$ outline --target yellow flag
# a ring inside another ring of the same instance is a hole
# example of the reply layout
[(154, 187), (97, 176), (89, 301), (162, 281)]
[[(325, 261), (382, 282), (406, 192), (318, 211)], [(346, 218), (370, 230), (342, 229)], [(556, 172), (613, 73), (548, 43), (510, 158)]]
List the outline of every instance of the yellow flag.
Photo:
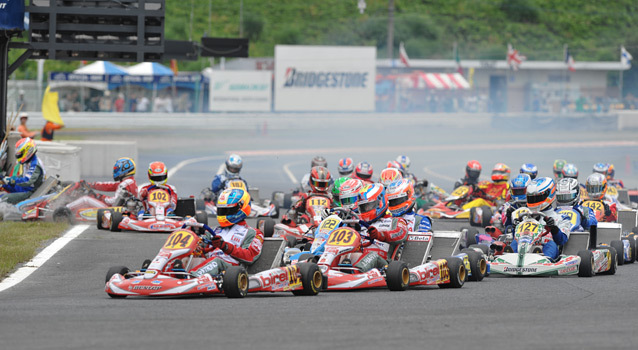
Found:
[(470, 68), (469, 70), (468, 77), (468, 81), (471, 87), (473, 87), (474, 79), (474, 72), (475, 72), (474, 68)]
[(58, 104), (58, 92), (51, 92), (49, 86), (47, 86), (44, 95), (42, 103), (42, 114), (44, 119), (52, 122), (59, 125), (65, 125), (61, 118), (59, 109)]

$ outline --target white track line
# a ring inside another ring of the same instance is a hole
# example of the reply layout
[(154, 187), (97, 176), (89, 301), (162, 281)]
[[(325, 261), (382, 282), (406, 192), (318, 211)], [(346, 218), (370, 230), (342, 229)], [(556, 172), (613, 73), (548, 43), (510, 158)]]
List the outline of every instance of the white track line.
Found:
[(283, 166), (283, 170), (289, 178), (294, 185), (298, 184), (299, 182), (296, 178), (292, 172), (289, 167), (292, 165), (299, 164), (302, 162), (290, 162), (292, 163), (288, 163)]
[(56, 240), (23, 266), (1, 282), (0, 283), (0, 292), (8, 289), (21, 282), (34, 272), (68, 243), (77, 237), (87, 229), (90, 225), (79, 225), (72, 228), (65, 234)]
[(199, 162), (213, 160), (219, 160), (224, 159), (227, 157), (222, 155), (217, 155), (219, 156), (211, 156), (196, 158), (187, 159), (183, 161), (182, 161), (168, 171), (168, 179), (169, 179), (177, 173), (182, 168), (188, 165)]
[(424, 167), (423, 170), (425, 173), (437, 178), (449, 181), (455, 182), (457, 179), (452, 177), (441, 174), (433, 171), (426, 167)]

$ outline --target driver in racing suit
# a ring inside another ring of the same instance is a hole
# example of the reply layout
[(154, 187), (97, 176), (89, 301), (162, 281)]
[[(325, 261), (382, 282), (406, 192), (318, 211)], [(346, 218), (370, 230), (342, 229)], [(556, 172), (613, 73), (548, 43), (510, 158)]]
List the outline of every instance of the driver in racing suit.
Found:
[(316, 166), (311, 169), (309, 184), (310, 186), (310, 192), (301, 194), (299, 199), (293, 206), (286, 217), (282, 218), (282, 223), (290, 226), (295, 227), (300, 216), (306, 213), (306, 203), (309, 198), (315, 196), (325, 197), (328, 201), (328, 208), (332, 208), (334, 204), (330, 192), (330, 188), (332, 180), (331, 175), (327, 168), (320, 166)]
[(492, 182), (485, 181), (478, 184), (478, 190), (472, 194), (475, 196), (495, 203), (504, 201), (508, 195), (510, 171), (510, 168), (506, 165), (502, 163), (497, 163), (493, 168), (491, 176)]
[[(543, 254), (553, 261), (557, 260), (559, 256), (559, 247), (567, 243), (569, 237), (571, 224), (567, 219), (555, 211), (556, 205), (556, 185), (553, 179), (546, 177), (534, 179), (527, 188), (526, 196), (527, 200), (527, 206), (532, 212), (541, 213), (544, 217), (546, 233), (552, 233), (542, 238), (542, 248)], [(515, 239), (511, 244), (512, 249), (517, 253), (517, 242)]]
[(432, 232), (432, 220), (427, 216), (420, 215), (415, 213), (414, 208), (416, 201), (414, 188), (410, 180), (406, 179), (402, 179), (391, 183), (387, 188), (388, 204), (388, 209), (393, 217), (402, 218), (406, 221), (409, 232)]
[(366, 184), (359, 195), (358, 207), (363, 226), (368, 226), (362, 228), (362, 233), (367, 235), (373, 241), (370, 246), (363, 248), (363, 253), (354, 253), (350, 254), (350, 259), (356, 260), (353, 265), (364, 272), (374, 268), (382, 268), (387, 265), (387, 261), (374, 251), (387, 249), (388, 259), (392, 259), (394, 253), (397, 247), (407, 240), (408, 225), (405, 219), (400, 217), (393, 217), (387, 213), (388, 205), (387, 197), (383, 185), (375, 183), (373, 184)]
[(134, 176), (136, 171), (135, 162), (130, 158), (121, 158), (116, 161), (113, 170), (113, 182), (98, 182), (90, 183), (82, 181), (83, 184), (90, 189), (107, 192), (114, 192), (113, 196), (107, 196), (95, 193), (90, 196), (84, 196), (68, 204), (67, 207), (72, 210), (83, 208), (101, 208), (111, 206), (119, 206), (124, 204), (125, 200), (129, 197), (137, 197), (138, 189)]
[(167, 168), (163, 162), (156, 161), (149, 164), (148, 175), (150, 183), (144, 184), (139, 191), (139, 198), (143, 205), (143, 210), (139, 215), (146, 213), (149, 213), (150, 207), (148, 203), (148, 197), (151, 191), (155, 189), (163, 189), (169, 193), (169, 198), (166, 199), (171, 203), (164, 214), (169, 215), (173, 214), (177, 206), (178, 197), (174, 186), (167, 184)]
[(232, 180), (240, 180), (244, 182), (246, 190), (249, 188), (247, 183), (244, 179), (240, 177), (240, 173), (243, 163), (243, 162), (240, 156), (235, 154), (230, 154), (227, 158), (225, 162), (225, 166), (224, 171), (220, 174), (218, 174), (213, 178), (211, 186), (212, 198), (205, 198), (205, 200), (215, 200), (222, 191), (226, 189), (228, 182)]
[(580, 185), (576, 179), (570, 178), (561, 178), (557, 184), (557, 200), (558, 206), (557, 211), (559, 211), (566, 208), (575, 210), (580, 216), (580, 227), (576, 228), (578, 230), (590, 230), (591, 227), (597, 225), (597, 220), (594, 212), (588, 207), (582, 206), (580, 203)]
[(618, 217), (618, 212), (617, 205), (610, 198), (606, 196), (608, 185), (606, 177), (604, 175), (597, 173), (592, 173), (586, 180), (586, 190), (590, 201), (596, 201), (601, 203), (604, 211), (603, 222), (616, 222)]
[(16, 204), (29, 198), (43, 182), (45, 177), (45, 171), (43, 166), (36, 154), (37, 148), (34, 141), (30, 138), (22, 138), (16, 144), (15, 150), (16, 162), (12, 176), (3, 178), (4, 184), (0, 186), (8, 192), (0, 197), (0, 202), (6, 202), (12, 204)]
[(504, 203), (500, 211), (502, 214), (501, 220), (503, 228), (506, 229), (510, 226), (512, 226), (512, 219), (511, 217), (513, 212), (518, 209), (526, 206), (526, 191), (527, 187), (531, 182), (531, 178), (529, 174), (519, 173), (511, 182), (509, 189), (510, 200), (508, 202)]
[(247, 264), (253, 264), (259, 257), (262, 250), (264, 237), (260, 230), (250, 227), (245, 220), (251, 212), (249, 193), (241, 189), (226, 189), (220, 193), (217, 203), (217, 219), (220, 226), (214, 229), (214, 236), (207, 232), (207, 239), (210, 243), (203, 248), (208, 259), (193, 269), (193, 275), (198, 277), (207, 274), (214, 276), (225, 270), (230, 266), (236, 266), (242, 263)]

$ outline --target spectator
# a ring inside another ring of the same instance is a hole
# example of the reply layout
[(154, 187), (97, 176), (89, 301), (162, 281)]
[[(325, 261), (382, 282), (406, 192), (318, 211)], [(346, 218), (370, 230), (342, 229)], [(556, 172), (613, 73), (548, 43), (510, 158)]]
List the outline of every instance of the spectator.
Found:
[(42, 130), (41, 136), (41, 140), (44, 141), (53, 141), (54, 135), (54, 131), (63, 127), (62, 125), (57, 124), (50, 121), (47, 121), (45, 125)]
[(100, 100), (99, 104), (99, 108), (101, 112), (110, 112), (112, 109), (112, 104), (109, 91), (105, 91), (103, 96)]
[(116, 112), (120, 113), (124, 111), (125, 103), (124, 95), (121, 93), (119, 93), (114, 103), (115, 112)]
[(16, 110), (26, 111), (28, 110), (27, 105), (27, 103), (24, 96), (25, 92), (24, 90), (19, 90), (19, 96), (16, 102)]
[(36, 131), (30, 131), (27, 126), (26, 124), (28, 119), (28, 114), (25, 112), (21, 112), (20, 115), (20, 124), (17, 129), (17, 131), (21, 134), (21, 138), (32, 138), (36, 135)]
[(138, 98), (136, 106), (136, 111), (139, 112), (147, 112), (149, 105), (150, 102), (148, 98), (144, 95), (143, 95), (139, 98)]
[(156, 112), (172, 113), (173, 111), (172, 103), (171, 99), (166, 92), (162, 92), (161, 94), (156, 97), (154, 102), (153, 105), (153, 111)]

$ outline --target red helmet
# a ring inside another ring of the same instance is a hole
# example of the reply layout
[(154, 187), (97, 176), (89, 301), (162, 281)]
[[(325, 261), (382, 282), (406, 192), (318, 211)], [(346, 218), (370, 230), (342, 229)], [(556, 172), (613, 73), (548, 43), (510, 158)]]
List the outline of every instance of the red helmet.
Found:
[(148, 171), (148, 177), (150, 181), (153, 185), (162, 185), (166, 184), (167, 180), (167, 168), (163, 162), (158, 161), (150, 163)]
[(511, 171), (509, 167), (503, 163), (498, 163), (493, 167), (491, 178), (493, 182), (498, 182), (509, 181)]
[(471, 179), (475, 179), (475, 180), (479, 178), (482, 168), (481, 164), (477, 161), (476, 160), (472, 160), (467, 163), (466, 168), (466, 177)]
[(329, 190), (331, 183), (331, 176), (329, 171), (324, 167), (320, 166), (316, 166), (311, 169), (310, 178), (309, 184), (313, 191), (318, 192), (326, 192)]
[(355, 170), (355, 174), (357, 178), (367, 181), (370, 181), (373, 173), (373, 169), (370, 163), (363, 161), (365, 162), (360, 162), (357, 166)]
[(399, 169), (395, 168), (390, 168), (390, 167), (385, 169), (380, 173), (379, 182), (385, 186), (386, 188), (393, 182), (399, 180), (401, 180), (403, 177)]

